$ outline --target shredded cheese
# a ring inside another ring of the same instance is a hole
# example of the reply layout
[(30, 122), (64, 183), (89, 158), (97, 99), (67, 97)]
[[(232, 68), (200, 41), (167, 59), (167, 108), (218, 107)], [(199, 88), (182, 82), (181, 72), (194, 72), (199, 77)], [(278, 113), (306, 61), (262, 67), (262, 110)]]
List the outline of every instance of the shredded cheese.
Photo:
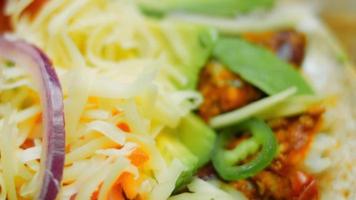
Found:
[[(183, 117), (201, 103), (202, 97), (196, 92), (188, 90), (177, 90), (172, 80), (182, 84), (187, 83), (187, 78), (173, 66), (171, 58), (162, 46), (154, 29), (159, 29), (171, 41), (177, 41), (171, 46), (181, 63), (188, 63), (192, 57), (186, 53), (188, 47), (178, 42), (185, 39), (177, 31), (174, 25), (167, 22), (159, 24), (144, 17), (132, 2), (123, 0), (112, 1), (106, 0), (48, 1), (32, 19), (20, 13), (34, 0), (8, 2), (6, 11), (11, 17), (15, 32), (11, 36), (22, 38), (36, 45), (50, 57), (60, 78), (64, 95), (64, 100), (66, 127), (66, 156), (64, 174), (59, 199), (79, 199), (87, 200), (97, 195), (97, 199), (106, 199), (115, 182), (119, 180), (122, 174), (128, 174), (127, 185), (122, 191), (141, 198), (167, 199), (174, 189), (176, 180), (185, 167), (176, 159), (171, 162), (165, 159), (156, 144), (156, 137), (168, 128), (175, 128)], [(6, 67), (0, 58), (0, 125), (1, 130), (0, 135), (1, 166), (0, 175), (0, 198), (17, 199), (31, 199), (38, 186), (39, 159), (41, 152), (41, 109), (36, 86), (18, 66)], [(13, 119), (10, 127), (5, 117), (12, 113)], [(5, 102), (10, 102), (11, 107), (9, 111), (5, 109)], [(11, 135), (2, 130), (11, 128)], [(24, 181), (13, 181), (19, 177)]]

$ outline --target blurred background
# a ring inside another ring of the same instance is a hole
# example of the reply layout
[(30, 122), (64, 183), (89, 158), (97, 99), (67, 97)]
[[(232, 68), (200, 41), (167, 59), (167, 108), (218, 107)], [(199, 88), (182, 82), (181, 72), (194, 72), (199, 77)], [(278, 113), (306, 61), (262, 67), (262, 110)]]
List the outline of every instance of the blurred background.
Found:
[(332, 32), (337, 36), (344, 48), (348, 51), (350, 56), (353, 60), (354, 63), (356, 63), (356, 0), (315, 0), (319, 10), (320, 15), (329, 27)]

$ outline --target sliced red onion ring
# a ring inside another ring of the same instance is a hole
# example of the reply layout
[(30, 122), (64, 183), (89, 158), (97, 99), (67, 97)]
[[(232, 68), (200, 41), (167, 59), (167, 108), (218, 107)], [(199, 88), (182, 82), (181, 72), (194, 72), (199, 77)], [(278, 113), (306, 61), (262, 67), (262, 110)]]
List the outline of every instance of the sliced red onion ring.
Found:
[(63, 106), (63, 97), (60, 83), (51, 62), (45, 54), (36, 47), (23, 41), (4, 36), (0, 36), (0, 57), (13, 62), (18, 66), (25, 68), (31, 75), (38, 86), (43, 110), (42, 118), (44, 126), (40, 174), (40, 189), (38, 192), (36, 199), (41, 200), (54, 200), (60, 190), (65, 158), (65, 130)]

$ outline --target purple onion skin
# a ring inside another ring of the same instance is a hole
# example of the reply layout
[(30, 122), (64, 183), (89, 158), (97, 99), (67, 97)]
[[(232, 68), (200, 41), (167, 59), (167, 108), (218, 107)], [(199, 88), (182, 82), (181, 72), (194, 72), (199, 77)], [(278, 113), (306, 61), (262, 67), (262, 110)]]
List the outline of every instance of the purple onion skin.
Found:
[(41, 100), (41, 104), (43, 109), (42, 120), (44, 126), (43, 133), (41, 163), (40, 174), (39, 178), (41, 187), (40, 188), (35, 199), (42, 200), (55, 200), (60, 189), (64, 166), (65, 152), (65, 128), (63, 102), (63, 96), (60, 83), (57, 75), (48, 57), (38, 48), (21, 40), (16, 40), (4, 36), (0, 36), (0, 57), (9, 60), (26, 69), (32, 76), (34, 81), (38, 84)]

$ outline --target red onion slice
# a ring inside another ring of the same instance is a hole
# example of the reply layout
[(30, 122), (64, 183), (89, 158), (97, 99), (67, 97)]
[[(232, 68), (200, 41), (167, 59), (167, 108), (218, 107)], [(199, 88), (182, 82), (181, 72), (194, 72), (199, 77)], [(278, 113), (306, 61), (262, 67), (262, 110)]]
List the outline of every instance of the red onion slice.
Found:
[(61, 181), (63, 172), (65, 155), (65, 130), (63, 106), (63, 97), (61, 87), (56, 73), (48, 57), (40, 50), (36, 47), (23, 41), (15, 40), (9, 37), (4, 36), (0, 36), (0, 57), (13, 62), (18, 66), (25, 68), (31, 75), (38, 86), (43, 110), (42, 118), (44, 127), (40, 173), (40, 188), (36, 199), (41, 200), (54, 200), (59, 192), (61, 185)]

